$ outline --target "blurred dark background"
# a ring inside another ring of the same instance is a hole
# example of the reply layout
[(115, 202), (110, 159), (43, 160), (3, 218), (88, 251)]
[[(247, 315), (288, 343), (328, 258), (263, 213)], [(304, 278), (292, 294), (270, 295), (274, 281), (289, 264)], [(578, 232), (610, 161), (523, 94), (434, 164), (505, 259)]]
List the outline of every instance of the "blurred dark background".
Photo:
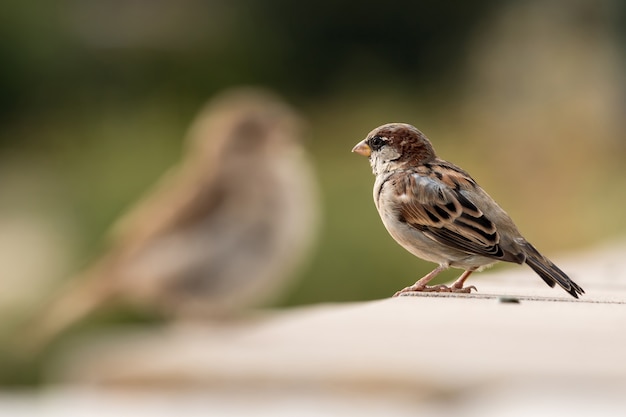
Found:
[[(470, 2), (410, 1), (392, 0), (369, 4), (358, 1), (213, 0), (64, 0), (52, 2), (0, 2), (0, 210), (0, 313), (10, 320), (8, 312), (41, 295), (89, 262), (102, 248), (107, 229), (179, 156), (186, 129), (201, 105), (215, 93), (229, 86), (248, 84), (267, 86), (287, 98), (311, 123), (309, 148), (322, 186), (324, 219), (317, 251), (278, 305), (385, 298), (433, 268), (407, 253), (386, 234), (370, 197), (374, 178), (366, 160), (350, 153), (351, 147), (377, 125), (395, 120), (415, 124), (431, 138), (440, 155), (466, 168), (514, 218), (529, 240), (550, 256), (623, 235), (626, 230), (625, 201), (626, 7), (620, 0), (531, 1), (481, 0)], [(459, 272), (451, 271), (443, 279), (452, 279)]]

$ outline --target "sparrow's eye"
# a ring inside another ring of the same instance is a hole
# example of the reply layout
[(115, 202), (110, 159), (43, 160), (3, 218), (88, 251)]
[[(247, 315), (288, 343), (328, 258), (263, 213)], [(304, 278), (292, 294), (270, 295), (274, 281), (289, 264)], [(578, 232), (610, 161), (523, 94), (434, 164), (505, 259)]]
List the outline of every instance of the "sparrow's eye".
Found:
[(369, 146), (373, 149), (371, 150), (376, 151), (383, 147), (384, 146), (386, 142), (384, 138), (380, 136), (373, 136), (369, 141)]

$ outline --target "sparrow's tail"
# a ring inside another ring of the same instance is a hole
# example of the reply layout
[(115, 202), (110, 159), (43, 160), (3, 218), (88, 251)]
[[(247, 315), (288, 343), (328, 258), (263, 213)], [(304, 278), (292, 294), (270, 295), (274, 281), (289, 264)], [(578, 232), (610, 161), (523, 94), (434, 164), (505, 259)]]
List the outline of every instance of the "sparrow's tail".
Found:
[(585, 293), (583, 289), (568, 277), (564, 272), (548, 259), (539, 253), (530, 243), (526, 243), (526, 258), (525, 262), (551, 287), (554, 287), (557, 283), (568, 293), (575, 298)]
[(113, 281), (102, 275), (102, 264), (99, 264), (74, 279), (46, 304), (24, 322), (19, 328), (15, 329), (16, 336), (13, 341), (15, 348), (21, 350), (22, 354), (33, 356), (41, 351), (60, 334), (105, 303), (114, 295)]

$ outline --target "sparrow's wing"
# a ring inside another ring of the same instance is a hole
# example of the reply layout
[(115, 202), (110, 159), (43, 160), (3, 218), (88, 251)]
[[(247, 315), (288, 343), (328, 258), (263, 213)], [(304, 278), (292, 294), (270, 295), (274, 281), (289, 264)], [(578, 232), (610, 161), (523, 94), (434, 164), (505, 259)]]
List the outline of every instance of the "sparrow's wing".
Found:
[(207, 217), (219, 203), (220, 199), (219, 187), (215, 186), (215, 176), (204, 173), (198, 172), (199, 167), (188, 166), (184, 165), (173, 169), (164, 176), (151, 191), (131, 210), (114, 225), (111, 237), (114, 242), (123, 243), (123, 250), (132, 250), (132, 248), (141, 246), (152, 239), (165, 236), (172, 232), (193, 224), (201, 217)]
[(416, 170), (413, 174), (397, 176), (392, 183), (398, 196), (396, 209), (400, 220), (423, 233), (432, 240), (470, 254), (519, 263), (524, 261), (514, 254), (506, 252), (500, 245), (500, 235), (495, 224), (472, 200), (470, 190), (478, 185), (463, 170), (440, 166), (436, 169)]

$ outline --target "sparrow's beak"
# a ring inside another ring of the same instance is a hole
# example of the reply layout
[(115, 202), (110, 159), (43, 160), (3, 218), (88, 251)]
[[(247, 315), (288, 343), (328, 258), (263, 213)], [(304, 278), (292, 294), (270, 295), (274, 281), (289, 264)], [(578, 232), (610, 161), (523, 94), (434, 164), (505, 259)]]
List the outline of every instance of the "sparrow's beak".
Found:
[(356, 153), (363, 156), (368, 157), (371, 155), (371, 149), (367, 143), (366, 144), (366, 140), (364, 140), (360, 142), (352, 149), (352, 152)]

